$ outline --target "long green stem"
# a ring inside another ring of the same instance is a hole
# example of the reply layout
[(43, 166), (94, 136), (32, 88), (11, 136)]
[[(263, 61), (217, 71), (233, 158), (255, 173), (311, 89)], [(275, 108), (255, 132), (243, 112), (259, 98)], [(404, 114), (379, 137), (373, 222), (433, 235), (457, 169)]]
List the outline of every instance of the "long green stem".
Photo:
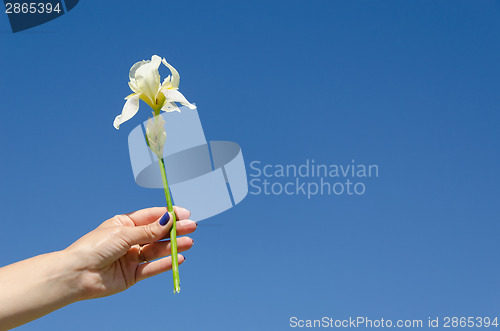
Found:
[(172, 199), (171, 198), (165, 169), (164, 158), (159, 159), (159, 164), (161, 172), (164, 190), (168, 210), (171, 214), (173, 218), (172, 227), (170, 233), (171, 252), (172, 264), (172, 270), (174, 286), (174, 293), (180, 293), (180, 283), (178, 263), (177, 249), (176, 232), (176, 215), (173, 211)]

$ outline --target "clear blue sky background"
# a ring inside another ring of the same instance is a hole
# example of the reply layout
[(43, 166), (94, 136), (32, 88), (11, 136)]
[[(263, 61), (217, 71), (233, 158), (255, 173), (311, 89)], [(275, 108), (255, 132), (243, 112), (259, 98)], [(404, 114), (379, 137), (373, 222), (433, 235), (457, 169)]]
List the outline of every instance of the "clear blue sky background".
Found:
[(128, 70), (134, 62), (158, 54), (165, 57), (181, 72), (181, 91), (197, 106), (208, 139), (236, 141), (241, 145), (247, 167), (253, 159), (266, 163), (302, 163), (308, 158), (320, 163), (378, 163), (381, 176), (367, 181), (367, 192), (361, 196), (319, 196), (309, 200), (301, 196), (249, 195), (239, 206), (201, 223), (193, 237), (196, 242), (181, 270), (182, 294), (173, 296), (170, 272), (146, 281), (113, 297), (74, 304), (19, 329), (24, 330), (135, 330), (140, 329), (183, 330), (287, 330), (290, 316), (305, 318), (367, 316), (373, 319), (425, 319), (438, 316), (499, 316), (500, 281), (499, 134), (500, 114), (500, 1), (426, 1), (188, 1), (81, 1), (72, 11), (50, 23), (12, 35), (5, 13), (0, 15), (1, 104), (0, 135), (2, 143), (0, 201), (0, 266), (42, 253), (62, 249), (112, 215), (165, 204), (162, 191), (139, 188), (133, 180), (127, 148), (127, 133), (146, 117), (145, 108), (118, 132), (111, 126), (128, 93)]

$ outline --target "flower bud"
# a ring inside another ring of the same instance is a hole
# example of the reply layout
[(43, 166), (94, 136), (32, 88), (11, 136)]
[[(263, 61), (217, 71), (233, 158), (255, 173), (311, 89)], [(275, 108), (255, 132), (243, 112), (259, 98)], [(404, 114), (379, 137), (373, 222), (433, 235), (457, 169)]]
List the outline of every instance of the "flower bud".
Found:
[(165, 121), (161, 115), (160, 115), (153, 118), (149, 118), (147, 123), (146, 130), (146, 135), (149, 147), (150, 147), (151, 151), (157, 155), (158, 159), (160, 159), (163, 157), (163, 153), (164, 145), (166, 140), (166, 136)]

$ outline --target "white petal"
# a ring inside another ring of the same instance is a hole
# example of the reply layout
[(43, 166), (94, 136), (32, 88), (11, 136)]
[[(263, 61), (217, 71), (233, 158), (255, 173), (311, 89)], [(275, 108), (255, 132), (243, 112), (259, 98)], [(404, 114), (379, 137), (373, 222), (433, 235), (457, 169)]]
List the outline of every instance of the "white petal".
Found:
[(139, 102), (140, 94), (136, 94), (128, 99), (125, 104), (122, 110), (122, 113), (116, 117), (113, 124), (116, 129), (119, 129), (119, 126), (133, 117), (137, 112), (139, 108)]
[[(163, 58), (162, 61), (163, 64), (168, 67), (172, 74), (172, 76), (168, 84), (168, 86), (163, 86), (161, 87), (168, 88), (172, 88), (176, 89), (179, 87), (180, 81), (180, 76), (177, 70), (164, 59), (166, 58)], [(165, 84), (165, 83), (166, 82), (162, 83)]]
[(156, 55), (153, 55), (151, 61), (148, 62), (139, 66), (135, 72), (135, 81), (136, 85), (140, 92), (150, 99), (152, 104), (156, 104), (156, 96), (159, 90), (160, 86), (160, 76), (158, 70), (161, 63), (161, 58)]
[(185, 106), (189, 107), (191, 109), (196, 109), (196, 106), (190, 103), (189, 102), (182, 94), (182, 93), (177, 90), (173, 89), (165, 89), (161, 91), (164, 95), (167, 103), (178, 102)]
[(180, 110), (177, 105), (173, 102), (166, 102), (162, 108), (161, 109), (162, 111), (169, 112), (175, 111), (180, 112)]
[(140, 93), (140, 91), (136, 84), (135, 78), (134, 80), (129, 81), (129, 83), (128, 83), (131, 90), (135, 93)]
[(171, 76), (169, 76), (171, 75), (167, 76), (164, 80), (162, 84), (161, 89), (166, 89), (171, 88)]
[(131, 68), (129, 72), (129, 79), (132, 80), (130, 81), (135, 80), (135, 76), (137, 69), (146, 64), (150, 62), (149, 60), (144, 60), (142, 61), (136, 62)]

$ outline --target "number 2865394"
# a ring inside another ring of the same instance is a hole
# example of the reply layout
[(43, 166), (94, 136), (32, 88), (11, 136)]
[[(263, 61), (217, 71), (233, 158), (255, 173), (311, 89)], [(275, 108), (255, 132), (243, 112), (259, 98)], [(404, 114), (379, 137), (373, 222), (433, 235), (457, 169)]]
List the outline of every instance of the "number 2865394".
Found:
[(49, 14), (54, 12), (59, 13), (61, 12), (60, 3), (53, 5), (52, 3), (34, 2), (32, 3), (5, 3), (6, 9), (6, 14)]

